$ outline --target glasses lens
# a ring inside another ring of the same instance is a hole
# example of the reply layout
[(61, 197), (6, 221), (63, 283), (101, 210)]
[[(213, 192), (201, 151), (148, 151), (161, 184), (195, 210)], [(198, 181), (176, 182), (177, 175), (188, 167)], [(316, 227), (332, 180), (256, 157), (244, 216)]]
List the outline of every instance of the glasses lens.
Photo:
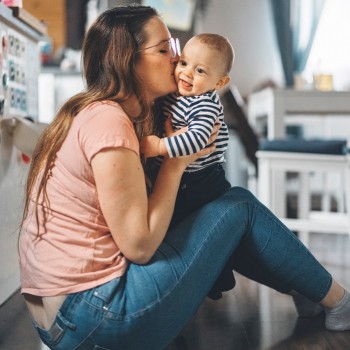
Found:
[(175, 44), (177, 52), (178, 55), (181, 56), (181, 49), (180, 42), (178, 38), (175, 39)]
[(171, 57), (174, 58), (178, 55), (180, 56), (181, 55), (181, 51), (179, 39), (177, 38), (170, 38), (170, 42), (169, 40), (171, 51)]

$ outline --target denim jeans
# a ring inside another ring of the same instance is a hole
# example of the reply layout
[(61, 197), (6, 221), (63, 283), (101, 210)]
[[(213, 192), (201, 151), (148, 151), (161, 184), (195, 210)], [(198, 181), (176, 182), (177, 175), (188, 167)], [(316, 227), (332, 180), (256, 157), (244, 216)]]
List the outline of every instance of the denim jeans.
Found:
[(160, 350), (173, 340), (196, 311), (225, 265), (231, 262), (233, 268), (251, 278), (285, 293), (293, 289), (317, 302), (324, 298), (330, 288), (332, 278), (295, 236), (265, 207), (249, 192), (242, 188), (234, 187), (219, 198), (200, 209), (167, 233), (166, 237), (150, 262), (145, 265), (130, 264), (125, 275), (93, 289), (69, 295), (60, 309), (52, 327), (47, 331), (37, 327), (41, 339), (51, 348), (60, 350), (81, 349)]

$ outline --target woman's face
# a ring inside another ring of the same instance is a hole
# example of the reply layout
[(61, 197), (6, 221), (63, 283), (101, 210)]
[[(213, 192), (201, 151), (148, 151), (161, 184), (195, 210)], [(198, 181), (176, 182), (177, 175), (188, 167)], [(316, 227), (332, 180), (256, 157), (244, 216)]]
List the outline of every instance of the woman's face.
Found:
[(149, 20), (145, 27), (146, 34), (148, 39), (147, 40), (140, 49), (140, 57), (136, 67), (137, 73), (141, 79), (142, 87), (148, 101), (153, 101), (157, 98), (177, 90), (177, 86), (175, 82), (174, 74), (175, 66), (179, 56), (171, 58), (168, 41), (171, 36), (167, 27), (159, 17), (154, 17)]

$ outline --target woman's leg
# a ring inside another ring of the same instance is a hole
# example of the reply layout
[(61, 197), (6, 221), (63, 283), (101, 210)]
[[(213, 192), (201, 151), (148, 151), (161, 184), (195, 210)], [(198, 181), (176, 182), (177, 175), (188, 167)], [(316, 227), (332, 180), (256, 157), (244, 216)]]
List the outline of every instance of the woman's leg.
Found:
[[(325, 307), (326, 315), (326, 327), (330, 330), (350, 330), (350, 296), (338, 282), (332, 279), (329, 290), (324, 294), (323, 298), (312, 293), (312, 288), (310, 289), (307, 284), (303, 285), (298, 284), (290, 284), (286, 283), (286, 279), (282, 280), (274, 273), (265, 268), (264, 264), (257, 264), (254, 250), (253, 253), (248, 245), (251, 243), (244, 238), (230, 259), (228, 263), (237, 271), (249, 278), (269, 286), (284, 293), (288, 293), (292, 292), (293, 298), (297, 308), (298, 314), (303, 317), (308, 317), (318, 315), (322, 310), (315, 304), (314, 306), (308, 299), (320, 304)], [(307, 251), (307, 255), (311, 255), (298, 239), (293, 235), (293, 240), (298, 242), (293, 247), (301, 246), (301, 250), (299, 255), (302, 254), (302, 250)], [(317, 281), (317, 275), (310, 275), (309, 279)], [(302, 263), (298, 270), (306, 268)], [(322, 268), (319, 273), (323, 270), (322, 275), (326, 271)], [(283, 225), (280, 221), (277, 225)], [(302, 283), (302, 279), (298, 280)], [(304, 295), (307, 299), (303, 298)], [(310, 256), (307, 258), (310, 260)]]
[(118, 311), (128, 322), (120, 325), (123, 338), (119, 338), (119, 344), (135, 349), (142, 348), (144, 339), (147, 338), (150, 349), (162, 348), (176, 336), (200, 305), (225, 264), (239, 245), (246, 250), (255, 266), (260, 266), (264, 274), (255, 276), (253, 272), (250, 277), (268, 285), (272, 285), (285, 292), (294, 289), (317, 301), (324, 299), (331, 287), (332, 279), (330, 275), (290, 231), (248, 191), (240, 188), (233, 188), (217, 200), (204, 207), (170, 232), (150, 263), (143, 266), (131, 265), (127, 274), (124, 295), (123, 309)]
[[(260, 283), (265, 284), (283, 293), (297, 294), (278, 278), (273, 274), (269, 273), (264, 267), (256, 263), (254, 256), (247, 245), (247, 242), (243, 241), (238, 247), (231, 258), (229, 262), (233, 269), (237, 271), (243, 275)], [(332, 280), (331, 286), (328, 292), (322, 300), (312, 298), (305, 291), (303, 295), (307, 295), (310, 299), (320, 303), (322, 305), (329, 308), (336, 305), (344, 295), (344, 288), (338, 284), (335, 280)]]
[(240, 197), (247, 202), (247, 220), (246, 233), (233, 253), (230, 259), (234, 269), (251, 279), (285, 293), (295, 290), (299, 293), (304, 295), (316, 302), (320, 302), (325, 296), (331, 287), (332, 277), (321, 265), (307, 249), (290, 230), (251, 194), (247, 191), (239, 188), (233, 190), (241, 193)]
[(331, 287), (329, 291), (324, 298), (320, 302), (324, 307), (329, 308), (336, 306), (343, 297), (345, 292), (343, 287), (339, 285), (337, 281), (333, 280), (332, 283)]
[[(205, 206), (169, 232), (151, 261), (145, 265), (131, 264), (126, 274), (118, 280), (86, 292), (79, 293), (74, 300), (74, 309), (65, 302), (60, 318), (67, 326), (64, 334), (57, 345), (57, 349), (94, 349), (94, 344), (106, 349), (162, 349), (179, 333), (201, 304), (223, 268), (237, 248), (243, 246), (256, 266), (260, 266), (263, 272), (262, 276), (251, 271), (251, 277), (269, 285), (272, 280), (275, 287), (282, 291), (295, 290), (316, 301), (324, 300), (331, 288), (332, 280), (330, 275), (288, 229), (248, 191), (237, 187), (231, 189), (221, 197)], [(73, 347), (70, 342), (77, 342), (77, 333), (79, 333), (79, 346)]]

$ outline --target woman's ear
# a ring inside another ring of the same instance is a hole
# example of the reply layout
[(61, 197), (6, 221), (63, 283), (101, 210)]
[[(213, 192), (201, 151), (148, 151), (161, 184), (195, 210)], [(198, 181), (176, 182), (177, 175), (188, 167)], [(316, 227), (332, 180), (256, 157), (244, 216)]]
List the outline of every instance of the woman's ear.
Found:
[(217, 82), (216, 87), (217, 90), (222, 88), (229, 83), (230, 79), (230, 76), (225, 76), (221, 78), (219, 78), (221, 79)]

